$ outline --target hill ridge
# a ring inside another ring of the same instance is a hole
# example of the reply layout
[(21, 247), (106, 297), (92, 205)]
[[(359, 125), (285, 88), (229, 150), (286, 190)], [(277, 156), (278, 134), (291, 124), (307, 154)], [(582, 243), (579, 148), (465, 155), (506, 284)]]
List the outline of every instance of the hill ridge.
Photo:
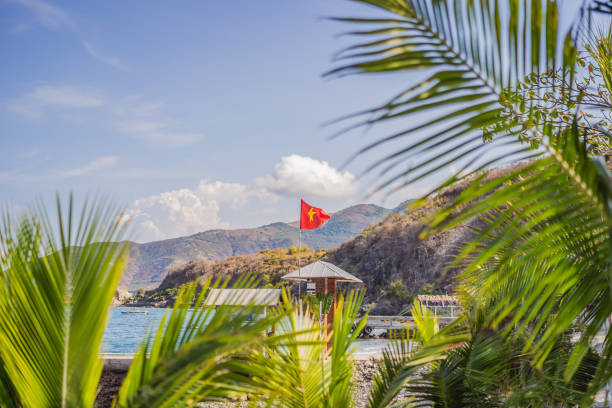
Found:
[[(298, 227), (286, 222), (276, 222), (257, 227), (233, 229), (215, 229), (200, 232), (187, 236), (143, 243), (130, 242), (129, 262), (121, 284), (132, 289), (143, 287), (151, 288), (159, 284), (171, 269), (185, 263), (196, 261), (221, 259), (233, 256), (254, 253), (266, 249), (287, 248), (298, 245)], [(328, 249), (339, 245), (371, 225), (379, 222), (387, 215), (404, 206), (403, 202), (397, 207), (389, 209), (373, 204), (356, 204), (332, 213), (329, 221), (323, 226), (315, 230), (302, 230), (302, 244), (314, 249)]]

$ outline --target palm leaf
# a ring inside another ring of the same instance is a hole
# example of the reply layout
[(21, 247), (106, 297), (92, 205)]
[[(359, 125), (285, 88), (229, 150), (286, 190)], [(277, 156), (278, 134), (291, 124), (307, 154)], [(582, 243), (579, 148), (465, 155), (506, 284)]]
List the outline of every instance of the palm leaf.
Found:
[(396, 388), (396, 392), (391, 394), (390, 390), (398, 374), (406, 367), (410, 360), (410, 332), (408, 326), (405, 330), (401, 331), (398, 337), (393, 339), (392, 344), (383, 350), (382, 357), (377, 363), (378, 371), (374, 378), (368, 401), (368, 408), (386, 407), (396, 396), (400, 390)]
[[(531, 356), (522, 350), (533, 328), (513, 332), (510, 337), (502, 330), (489, 327), (489, 305), (496, 303), (490, 299), (484, 301), (480, 298), (474, 303), (468, 303), (463, 316), (431, 337), (425, 339), (421, 348), (411, 355), (407, 354), (406, 337), (398, 339), (384, 352), (384, 358), (379, 364), (380, 373), (375, 377), (373, 391), (370, 398), (370, 407), (449, 407), (547, 406), (584, 405), (590, 401), (588, 391), (600, 357), (590, 348), (571, 382), (563, 380), (566, 362), (573, 349), (569, 331), (556, 343), (540, 369), (534, 369), (530, 362)], [(396, 399), (397, 395), (403, 387), (411, 397), (402, 401)]]
[[(510, 122), (498, 128), (493, 144), (481, 144), (482, 129), (498, 123), (500, 115), (509, 107), (517, 112), (522, 108), (508, 103), (503, 96), (505, 90), (532, 74), (539, 74), (550, 69), (574, 67), (576, 53), (570, 31), (563, 37), (557, 33), (558, 8), (555, 1), (508, 1), (380, 0), (363, 1), (396, 15), (394, 19), (337, 19), (343, 21), (374, 25), (377, 29), (357, 32), (360, 36), (373, 36), (375, 40), (353, 46), (340, 53), (338, 59), (351, 61), (330, 71), (328, 75), (342, 75), (358, 73), (405, 71), (433, 67), (434, 71), (427, 79), (401, 92), (386, 103), (356, 116), (371, 116), (352, 125), (348, 129), (389, 121), (407, 120), (411, 124), (408, 128), (382, 138), (361, 149), (359, 155), (380, 146), (406, 138), (414, 139), (407, 146), (378, 160), (366, 170), (372, 171), (386, 164), (379, 174), (385, 178), (377, 189), (390, 188), (394, 191), (423, 178), (458, 160), (466, 168), (473, 167), (477, 170), (502, 160), (530, 158), (539, 154), (518, 143), (514, 135), (524, 123)], [(416, 163), (408, 170), (397, 170), (399, 165), (406, 162)], [(459, 178), (468, 177), (474, 171), (465, 171)], [(557, 46), (562, 46), (562, 59), (557, 54)], [(508, 26), (505, 32), (502, 20), (508, 20)], [(502, 151), (491, 148), (506, 145)]]
[[(259, 385), (259, 398), (255, 398), (267, 406), (304, 407), (318, 407), (324, 405), (331, 374), (327, 344), (330, 339), (325, 326), (306, 308), (293, 309), (286, 318), (279, 323), (278, 330), (279, 334), (284, 336), (283, 341), (273, 344), (257, 353), (253, 353), (251, 358), (255, 365), (259, 366), (262, 370), (255, 378)], [(285, 293), (282, 306), (285, 310), (293, 303)]]
[[(253, 400), (274, 407), (278, 406), (289, 407), (319, 407), (354, 406), (354, 386), (351, 380), (353, 364), (351, 359), (353, 343), (367, 322), (367, 316), (361, 319), (359, 323), (355, 324), (358, 312), (363, 300), (364, 291), (350, 293), (345, 297), (339, 295), (335, 304), (333, 330), (328, 334), (329, 328), (324, 325), (306, 308), (300, 308), (289, 313), (286, 319), (280, 322), (279, 331), (283, 341), (272, 344), (252, 356), (254, 364), (265, 369), (254, 378), (258, 382), (259, 396), (253, 396)], [(284, 309), (292, 302), (285, 296)]]
[[(372, 171), (384, 165), (380, 173), (384, 180), (377, 188), (394, 191), (423, 178), (452, 163), (459, 163), (464, 169), (441, 187), (466, 179), (472, 184), (447, 208), (432, 218), (427, 234), (479, 217), (484, 224), (474, 242), (467, 244), (457, 262), (463, 269), (464, 291), (472, 296), (495, 297), (501, 289), (508, 291), (506, 301), (499, 303), (490, 315), (493, 326), (508, 318), (519, 328), (534, 327), (524, 348), (533, 352), (534, 363), (540, 368), (558, 340), (577, 319), (585, 325), (579, 345), (571, 355), (564, 374), (566, 382), (572, 378), (590, 342), (603, 327), (612, 310), (612, 261), (610, 176), (602, 164), (590, 158), (575, 123), (556, 133), (550, 124), (533, 119), (530, 110), (512, 89), (522, 82), (528, 82), (551, 70), (559, 70), (565, 81), (572, 84), (576, 58), (575, 34), (581, 29), (579, 20), (565, 34), (557, 31), (559, 11), (555, 1), (517, 1), (372, 0), (362, 1), (394, 14), (390, 19), (348, 19), (344, 21), (372, 25), (375, 29), (358, 34), (376, 39), (348, 48), (339, 57), (353, 61), (334, 70), (330, 74), (404, 71), (435, 66), (428, 79), (403, 91), (386, 103), (356, 116), (370, 115), (348, 129), (389, 121), (410, 120), (407, 128), (380, 139), (362, 149), (359, 154), (389, 143), (411, 138), (405, 147), (375, 162), (367, 171)], [(593, 390), (601, 386), (610, 375), (611, 335), (608, 330)], [(494, 164), (520, 159), (534, 160), (501, 177), (493, 178), (478, 172)], [(542, 148), (535, 150), (521, 142), (516, 136), (527, 130)], [(493, 128), (492, 143), (481, 143), (482, 128)], [(414, 163), (408, 171), (397, 170), (407, 159)]]
[[(437, 392), (428, 380), (423, 381), (419, 380), (419, 372), (423, 372), (428, 367), (437, 368), (456, 350), (466, 346), (471, 338), (471, 334), (466, 329), (464, 317), (460, 317), (452, 323), (443, 328), (439, 332), (420, 347), (410, 356), (405, 355), (405, 347), (401, 343), (406, 341), (403, 339), (399, 339), (385, 351), (382, 362), (379, 366), (379, 374), (375, 377), (374, 384), (368, 407), (431, 406), (432, 399), (431, 395)], [(411, 391), (411, 398), (406, 401), (393, 401), (404, 387)], [(430, 390), (423, 389), (426, 385)]]
[(354, 342), (367, 324), (368, 313), (364, 316), (356, 324), (356, 320), (365, 295), (365, 290), (351, 291), (345, 296), (339, 296), (334, 311), (334, 321), (332, 329), (331, 367), (331, 381), (325, 406), (330, 407), (343, 406), (354, 406), (354, 400), (353, 395), (354, 387), (354, 383), (352, 382), (353, 364), (351, 357), (354, 350), (352, 347)]
[[(205, 282), (197, 295), (194, 283), (182, 288), (172, 311), (164, 316), (155, 332), (145, 339), (135, 357), (119, 392), (116, 405), (134, 407), (174, 407), (204, 401), (214, 401), (257, 392), (252, 377), (262, 370), (258, 367), (247, 363), (249, 355), (282, 339), (277, 336), (267, 337), (268, 330), (281, 322), (286, 313), (269, 314), (254, 321), (250, 317), (261, 314), (261, 307), (239, 298), (240, 293), (229, 303), (245, 303), (243, 307), (214, 306), (214, 301), (206, 302), (211, 288), (226, 287), (230, 282), (226, 281)], [(232, 284), (233, 289), (252, 288), (258, 282), (252, 275), (245, 275)]]
[(52, 406), (71, 407), (93, 405), (103, 362), (97, 358), (108, 315), (108, 308), (125, 263), (126, 246), (114, 243), (122, 238), (122, 228), (117, 221), (120, 212), (108, 205), (84, 205), (80, 218), (76, 220), (71, 196), (65, 209), (57, 199), (57, 225), (52, 225), (44, 209), (32, 212), (18, 221), (7, 215), (0, 233), (3, 278), (0, 284), (0, 353), (7, 375), (18, 397), (20, 405), (42, 407)]
[[(435, 227), (444, 228), (480, 214), (492, 214), (476, 239), (465, 248), (456, 260), (463, 268), (462, 280), (466, 291), (476, 291), (479, 296), (491, 296), (501, 290), (508, 296), (491, 311), (494, 325), (511, 316), (513, 323), (521, 329), (533, 323), (543, 331), (534, 331), (525, 347), (535, 351), (536, 363), (540, 366), (556, 342), (577, 320), (589, 327), (583, 334), (581, 345), (568, 363), (566, 379), (571, 377), (580, 360), (580, 354), (606, 324), (608, 317), (611, 313), (609, 262), (611, 246), (610, 233), (610, 177), (604, 167), (587, 157), (583, 146), (579, 145), (572, 147), (566, 145), (558, 151), (563, 155), (557, 160), (546, 158), (527, 165), (503, 177), (486, 181), (484, 175), (459, 197), (453, 205), (465, 207), (461, 213), (453, 213), (450, 208), (443, 214), (439, 214), (432, 222)], [(559, 162), (569, 163), (578, 181), (572, 180), (562, 169)], [(567, 133), (558, 136), (559, 143), (574, 139)], [(610, 340), (609, 328), (606, 334), (606, 345)], [(600, 370), (607, 364), (604, 358)], [(539, 279), (533, 280), (535, 270)], [(556, 319), (549, 320), (553, 312)], [(476, 199), (474, 206), (468, 204)]]

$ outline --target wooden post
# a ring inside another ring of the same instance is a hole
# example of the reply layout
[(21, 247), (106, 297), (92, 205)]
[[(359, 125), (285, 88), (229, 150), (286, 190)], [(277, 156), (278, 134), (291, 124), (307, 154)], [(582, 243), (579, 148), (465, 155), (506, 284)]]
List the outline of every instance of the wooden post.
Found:
[(333, 326), (334, 309), (336, 304), (337, 284), (336, 279), (330, 278), (313, 278), (312, 280), (315, 284), (315, 291), (324, 295), (331, 294), (333, 295), (332, 302), (329, 312), (323, 317), (323, 324), (328, 327), (328, 332), (330, 332)]

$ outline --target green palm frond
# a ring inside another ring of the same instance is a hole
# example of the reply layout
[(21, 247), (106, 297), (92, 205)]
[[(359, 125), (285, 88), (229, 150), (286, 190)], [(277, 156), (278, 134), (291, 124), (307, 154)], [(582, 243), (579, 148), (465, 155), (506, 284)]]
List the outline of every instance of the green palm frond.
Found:
[[(439, 368), (449, 357), (456, 350), (467, 347), (472, 338), (465, 316), (460, 316), (448, 325), (436, 331), (431, 337), (420, 335), (420, 341), (415, 338), (411, 342), (420, 344), (409, 344), (408, 329), (399, 337), (395, 339), (383, 352), (383, 358), (378, 365), (379, 373), (375, 376), (368, 404), (369, 408), (380, 407), (396, 407), (431, 406), (432, 401), (436, 400), (438, 391), (431, 383), (431, 379), (422, 380), (421, 375), (425, 372), (433, 372)], [(418, 326), (425, 331), (431, 330), (436, 323), (434, 318), (428, 314), (426, 310), (415, 311), (416, 306), (412, 309), (415, 314), (421, 313), (422, 318), (415, 329), (418, 333)], [(403, 388), (411, 391), (410, 398), (396, 401), (396, 398)]]
[(19, 406), (19, 396), (16, 391), (14, 385), (4, 367), (4, 364), (1, 359), (1, 353), (0, 356), (0, 407), (15, 407)]
[[(207, 301), (211, 288), (226, 287), (229, 280), (212, 282), (208, 280), (203, 286), (197, 296), (195, 284), (183, 287), (171, 312), (164, 315), (156, 331), (143, 342), (122, 385), (116, 402), (118, 406), (135, 407), (173, 407), (195, 402), (219, 400), (257, 392), (252, 377), (260, 372), (259, 367), (247, 363), (249, 356), (258, 350), (280, 341), (281, 337), (267, 335), (269, 330), (282, 322), (286, 315), (293, 307), (289, 304), (284, 312), (261, 316), (262, 308), (239, 298), (240, 293), (236, 294), (237, 299), (231, 299), (231, 303), (246, 303), (242, 306), (214, 306), (214, 302)], [(247, 275), (240, 278), (231, 285), (233, 289), (251, 289), (257, 282), (253, 276)], [(260, 316), (255, 321), (251, 318), (256, 315)]]
[(407, 389), (416, 396), (414, 406), (432, 403), (436, 407), (448, 406), (461, 407), (493, 407), (502, 405), (498, 387), (503, 379), (503, 374), (511, 360), (506, 359), (509, 357), (504, 343), (498, 337), (492, 337), (469, 342), (449, 352), (445, 359), (439, 361), (430, 371), (426, 371), (417, 379), (408, 383)]
[[(577, 321), (589, 328), (584, 332), (580, 345), (568, 363), (566, 379), (570, 378), (579, 364), (581, 354), (605, 325), (611, 313), (609, 263), (612, 244), (610, 233), (611, 212), (610, 203), (610, 176), (601, 163), (589, 159), (582, 144), (569, 145), (576, 140), (570, 133), (576, 129), (568, 129), (567, 133), (557, 136), (556, 143), (564, 143), (560, 159), (545, 158), (528, 164), (505, 176), (489, 180), (482, 176), (460, 195), (454, 204), (454, 208), (461, 207), (462, 211), (454, 213), (451, 208), (435, 217), (432, 228), (443, 228), (483, 214), (490, 214), (481, 218), (485, 225), (475, 240), (466, 246), (456, 260), (464, 269), (460, 279), (464, 284), (464, 290), (475, 296), (490, 297), (501, 291), (507, 297), (492, 308), (490, 315), (495, 326), (509, 317), (520, 330), (532, 324), (541, 329), (534, 331), (525, 347), (534, 351), (537, 365), (541, 365), (556, 342)], [(565, 172), (559, 162), (565, 162), (576, 177), (573, 181)], [(607, 344), (612, 340), (609, 328), (605, 334)], [(600, 369), (604, 369), (608, 363), (604, 358)]]
[[(407, 139), (406, 146), (374, 163), (367, 171), (379, 168), (385, 180), (378, 188), (397, 190), (453, 163), (458, 163), (465, 168), (441, 187), (467, 178), (469, 186), (448, 207), (430, 219), (430, 225), (424, 235), (477, 218), (482, 225), (476, 239), (467, 245), (456, 261), (464, 270), (461, 280), (464, 292), (471, 297), (491, 298), (502, 292), (507, 296), (490, 311), (489, 323), (496, 327), (509, 318), (508, 330), (531, 328), (524, 347), (538, 367), (542, 366), (560, 338), (577, 321), (587, 329), (580, 331), (580, 341), (568, 360), (564, 374), (566, 382), (571, 379), (596, 334), (602, 330), (612, 311), (612, 238), (612, 210), (611, 178), (603, 163), (591, 158), (575, 120), (563, 128), (556, 128), (534, 116), (530, 106), (512, 90), (520, 83), (526, 83), (548, 72), (558, 71), (565, 82), (572, 84), (576, 65), (576, 44), (574, 35), (581, 29), (579, 20), (565, 33), (558, 31), (559, 10), (556, 1), (527, 1), (363, 0), (392, 14), (390, 19), (339, 19), (344, 21), (374, 26), (372, 30), (353, 33), (372, 40), (349, 48), (339, 55), (351, 62), (331, 72), (337, 74), (404, 71), (432, 67), (433, 73), (425, 80), (401, 92), (388, 102), (356, 116), (370, 115), (348, 129), (384, 122), (408, 120), (407, 128), (376, 141), (358, 152), (363, 153), (382, 145)], [(612, 353), (612, 334), (606, 329), (602, 356), (591, 392), (595, 391), (609, 378)], [(495, 178), (479, 172), (495, 163), (531, 159), (509, 173)], [(516, 137), (527, 131), (540, 147), (536, 150)], [(490, 143), (482, 143), (483, 129), (494, 128)], [(414, 164), (407, 170), (397, 170), (399, 165), (408, 161)], [(550, 90), (560, 96), (564, 89)]]
[(425, 343), (434, 337), (439, 331), (439, 324), (438, 319), (431, 310), (424, 306), (415, 298), (411, 312), (413, 318), (416, 331), (416, 340)]
[[(281, 320), (278, 329), (282, 341), (271, 344), (258, 353), (252, 355), (253, 363), (264, 370), (255, 377), (259, 385), (259, 397), (253, 399), (272, 407), (280, 406), (287, 407), (351, 407), (354, 402), (353, 390), (354, 386), (351, 380), (353, 364), (351, 359), (353, 343), (367, 322), (367, 316), (363, 318), (355, 325), (358, 312), (363, 300), (364, 291), (351, 292), (345, 297), (340, 295), (336, 300), (332, 333), (328, 335), (328, 328), (324, 325), (307, 309), (300, 308), (289, 313), (287, 319)], [(291, 304), (289, 298), (284, 299), (285, 308)]]
[(331, 367), (331, 382), (329, 387), (328, 398), (325, 406), (330, 407), (345, 406), (349, 407), (354, 405), (353, 393), (354, 389), (354, 383), (352, 382), (353, 364), (351, 357), (353, 351), (352, 347), (354, 342), (367, 324), (368, 311), (356, 324), (357, 317), (365, 295), (365, 290), (359, 291), (351, 291), (345, 296), (339, 296), (334, 311), (334, 318), (332, 330)]
[(53, 225), (44, 210), (32, 211), (18, 221), (6, 215), (0, 234), (1, 271), (0, 294), (0, 354), (6, 373), (19, 400), (19, 405), (37, 407), (92, 407), (103, 364), (98, 355), (112, 296), (125, 264), (126, 245), (118, 244), (122, 237), (122, 228), (118, 222), (120, 212), (108, 205), (85, 205), (79, 219), (75, 217), (72, 196), (65, 209), (57, 199), (57, 225)]
[(383, 350), (382, 357), (377, 363), (378, 373), (373, 377), (373, 382), (368, 401), (368, 408), (386, 407), (396, 396), (400, 389), (396, 388), (394, 393), (390, 391), (398, 375), (406, 366), (409, 362), (411, 357), (410, 331), (409, 326), (399, 333), (397, 337), (392, 339), (392, 344)]
[[(465, 309), (464, 315), (423, 342), (422, 346), (409, 356), (406, 351), (406, 338), (400, 338), (385, 351), (384, 358), (379, 364), (380, 373), (375, 377), (369, 407), (488, 407), (511, 406), (572, 406), (589, 404), (590, 400), (588, 389), (592, 382), (599, 359), (598, 355), (590, 348), (577, 370), (577, 374), (568, 382), (563, 379), (566, 362), (573, 349), (569, 331), (556, 343), (539, 370), (530, 363), (531, 356), (523, 351), (532, 328), (514, 332), (510, 337), (502, 330), (490, 327), (487, 317), (488, 309), (486, 303)], [(411, 397), (404, 401), (394, 400), (401, 389), (405, 389)]]
[[(556, 1), (482, 0), (477, 1), (413, 0), (363, 0), (362, 3), (370, 4), (393, 14), (393, 18), (379, 19), (353, 18), (337, 20), (374, 26), (372, 30), (352, 32), (373, 39), (349, 48), (339, 54), (339, 59), (352, 61), (331, 71), (330, 76), (360, 73), (407, 71), (428, 68), (434, 71), (427, 79), (402, 91), (386, 103), (357, 115), (369, 117), (354, 124), (348, 129), (389, 121), (409, 120), (408, 128), (382, 138), (360, 150), (361, 154), (388, 143), (409, 139), (405, 147), (376, 161), (367, 171), (380, 168), (385, 181), (377, 188), (397, 190), (457, 161), (467, 170), (455, 179), (468, 176), (475, 171), (502, 160), (534, 158), (541, 154), (518, 142), (515, 136), (526, 123), (510, 121), (497, 130), (492, 144), (482, 144), (482, 129), (498, 123), (504, 110), (510, 108), (517, 112), (525, 107), (509, 105), (503, 96), (505, 90), (532, 74), (538, 75), (552, 69), (560, 69), (570, 75), (575, 64), (576, 51), (570, 30), (564, 35), (558, 32), (558, 9)], [(400, 163), (414, 163), (409, 170), (397, 170)], [(540, 139), (539, 129), (534, 129)]]
[(530, 404), (540, 406), (546, 405), (585, 406), (593, 403), (587, 392), (597, 367), (599, 358), (593, 349), (589, 348), (586, 356), (580, 364), (574, 377), (568, 383), (564, 379), (565, 364), (573, 348), (569, 331), (554, 346), (540, 370), (533, 369), (528, 360), (521, 356), (522, 348), (520, 342), (524, 341), (524, 337), (519, 337), (513, 345), (514, 355), (510, 380), (516, 384), (508, 396), (507, 405), (512, 406), (526, 406)]
[[(298, 308), (289, 313), (287, 319), (279, 321), (278, 334), (284, 336), (283, 341), (272, 345), (251, 356), (253, 363), (264, 370), (255, 377), (260, 385), (261, 401), (267, 402), (267, 406), (304, 407), (316, 407), (323, 406), (331, 376), (331, 369), (329, 364), (330, 354), (327, 345), (330, 339), (325, 326), (306, 308)], [(285, 295), (282, 308), (286, 309), (291, 304), (291, 300)]]

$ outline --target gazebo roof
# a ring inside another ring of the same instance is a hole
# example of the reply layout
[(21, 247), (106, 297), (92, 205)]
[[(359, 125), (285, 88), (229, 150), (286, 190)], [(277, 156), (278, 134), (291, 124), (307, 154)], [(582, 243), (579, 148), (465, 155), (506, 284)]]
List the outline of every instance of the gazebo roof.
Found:
[(279, 303), (280, 289), (211, 289), (206, 299), (205, 304), (208, 306), (245, 306), (249, 305), (256, 306), (273, 306)]
[(360, 279), (330, 263), (322, 261), (317, 261), (283, 276), (282, 279), (295, 280), (307, 280), (315, 278), (330, 278), (335, 279), (338, 281), (364, 283)]

